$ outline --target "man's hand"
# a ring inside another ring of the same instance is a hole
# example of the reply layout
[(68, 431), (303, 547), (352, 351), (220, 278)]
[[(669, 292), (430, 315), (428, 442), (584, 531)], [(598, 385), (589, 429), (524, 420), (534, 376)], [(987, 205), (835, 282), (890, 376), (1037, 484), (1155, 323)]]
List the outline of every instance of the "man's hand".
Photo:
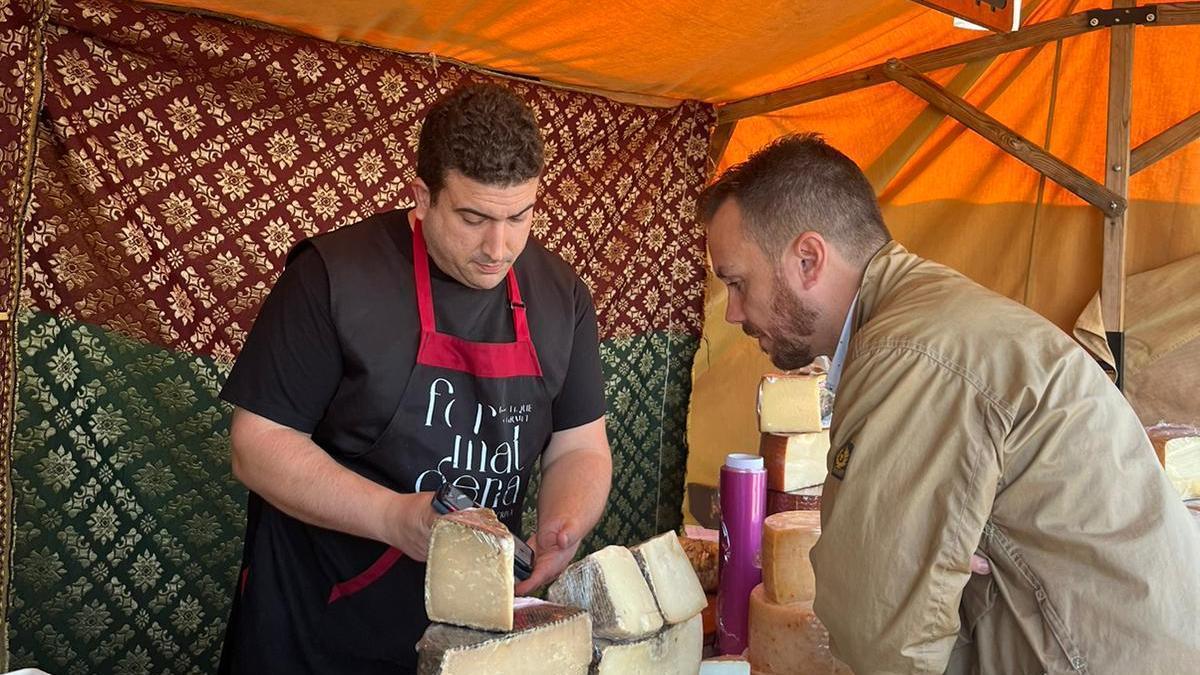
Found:
[(990, 562), (985, 558), (977, 554), (972, 554), (970, 562), (970, 569), (973, 574), (982, 575), (990, 575), (991, 571)]
[(386, 541), (410, 558), (424, 562), (427, 556), (431, 529), (438, 515), (432, 506), (433, 492), (420, 492), (411, 494), (397, 494), (388, 506), (387, 521), (392, 526)]
[(519, 596), (526, 595), (555, 580), (572, 560), (580, 544), (582, 534), (572, 523), (561, 521), (550, 522), (539, 529), (527, 542), (535, 554), (534, 569), (529, 579), (520, 582), (516, 585), (515, 594)]

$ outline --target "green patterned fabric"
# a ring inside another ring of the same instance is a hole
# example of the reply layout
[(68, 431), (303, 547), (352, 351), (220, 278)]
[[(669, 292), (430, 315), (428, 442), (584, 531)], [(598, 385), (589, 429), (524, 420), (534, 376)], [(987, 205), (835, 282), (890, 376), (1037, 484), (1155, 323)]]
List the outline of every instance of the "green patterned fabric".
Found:
[(205, 358), (177, 354), (87, 325), (45, 315), (25, 313), (18, 328), (19, 373), (13, 466), (15, 542), (9, 616), (9, 645), (13, 667), (35, 664), (55, 674), (179, 672), (214, 672), (240, 556), (246, 493), (230, 476), (228, 456), (228, 407), (215, 396), (228, 371)]
[[(602, 341), (600, 348), (608, 407), (608, 434), (613, 456), (613, 486), (605, 514), (580, 549), (579, 556), (611, 544), (632, 545), (664, 531), (678, 529), (682, 522), (682, 505), (686, 462), (685, 429), (691, 386), (690, 370), (681, 364), (690, 364), (698, 345), (697, 337), (676, 333), (660, 332), (629, 338)], [(530, 484), (523, 521), (526, 533), (535, 529), (537, 480)]]
[[(58, 675), (99, 673), (214, 672), (240, 558), (246, 491), (230, 477), (228, 458), (228, 406), (215, 397), (228, 370), (208, 359), (175, 353), (90, 326), (42, 314), (25, 313), (19, 320), (18, 345), (20, 360), (13, 466), (15, 540), (10, 609), (10, 649), (14, 666), (36, 664)], [(609, 544), (631, 544), (680, 525), (685, 454), (682, 443), (690, 381), (686, 367), (697, 346), (694, 337), (667, 332), (605, 341), (601, 346), (610, 418), (624, 423), (608, 425), (614, 456), (614, 487), (605, 516), (581, 548), (581, 555)], [(535, 492), (525, 517), (532, 528)]]

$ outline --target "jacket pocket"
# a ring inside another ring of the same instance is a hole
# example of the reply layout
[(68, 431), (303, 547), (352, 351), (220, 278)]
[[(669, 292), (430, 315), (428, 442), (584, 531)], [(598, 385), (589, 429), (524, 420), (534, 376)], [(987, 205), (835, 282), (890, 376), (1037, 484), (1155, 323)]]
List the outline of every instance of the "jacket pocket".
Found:
[(1076, 673), (1086, 675), (1089, 671), (1088, 663), (1055, 604), (1044, 581), (1029, 564), (1013, 541), (991, 521), (987, 521), (983, 532), (982, 547), (993, 561), (993, 576), (1000, 592), (1009, 605), (1031, 646), (1038, 654), (1048, 672)]

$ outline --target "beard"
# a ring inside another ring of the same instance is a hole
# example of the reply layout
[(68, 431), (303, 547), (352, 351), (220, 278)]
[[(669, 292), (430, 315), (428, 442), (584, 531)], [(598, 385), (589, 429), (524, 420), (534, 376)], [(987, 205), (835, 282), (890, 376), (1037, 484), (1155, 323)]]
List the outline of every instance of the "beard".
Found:
[(743, 325), (744, 332), (752, 337), (760, 338), (765, 336), (771, 340), (771, 344), (765, 350), (773, 365), (784, 370), (794, 370), (809, 365), (813, 360), (812, 348), (808, 340), (815, 332), (815, 326), (820, 314), (791, 293), (782, 279), (777, 274), (772, 292), (770, 326), (762, 328), (749, 323)]

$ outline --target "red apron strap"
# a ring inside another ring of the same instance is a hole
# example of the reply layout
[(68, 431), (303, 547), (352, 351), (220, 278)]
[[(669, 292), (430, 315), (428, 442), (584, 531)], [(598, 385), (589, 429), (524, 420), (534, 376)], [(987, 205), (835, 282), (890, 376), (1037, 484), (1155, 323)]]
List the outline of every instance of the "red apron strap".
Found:
[(422, 333), (429, 333), (436, 332), (436, 322), (433, 307), (433, 303), (428, 258), (422, 231), (422, 222), (417, 219), (413, 228), (413, 256), (414, 272), (417, 300)]
[(482, 377), (497, 378), (543, 375), (531, 337), (526, 314), (514, 268), (510, 267), (506, 276), (508, 297), (512, 316), (515, 340), (510, 343), (487, 343), (473, 342), (437, 332), (429, 269), (428, 256), (420, 220), (416, 218), (413, 229), (413, 256), (415, 283), (421, 327), (421, 335), (416, 364), (445, 368)]

